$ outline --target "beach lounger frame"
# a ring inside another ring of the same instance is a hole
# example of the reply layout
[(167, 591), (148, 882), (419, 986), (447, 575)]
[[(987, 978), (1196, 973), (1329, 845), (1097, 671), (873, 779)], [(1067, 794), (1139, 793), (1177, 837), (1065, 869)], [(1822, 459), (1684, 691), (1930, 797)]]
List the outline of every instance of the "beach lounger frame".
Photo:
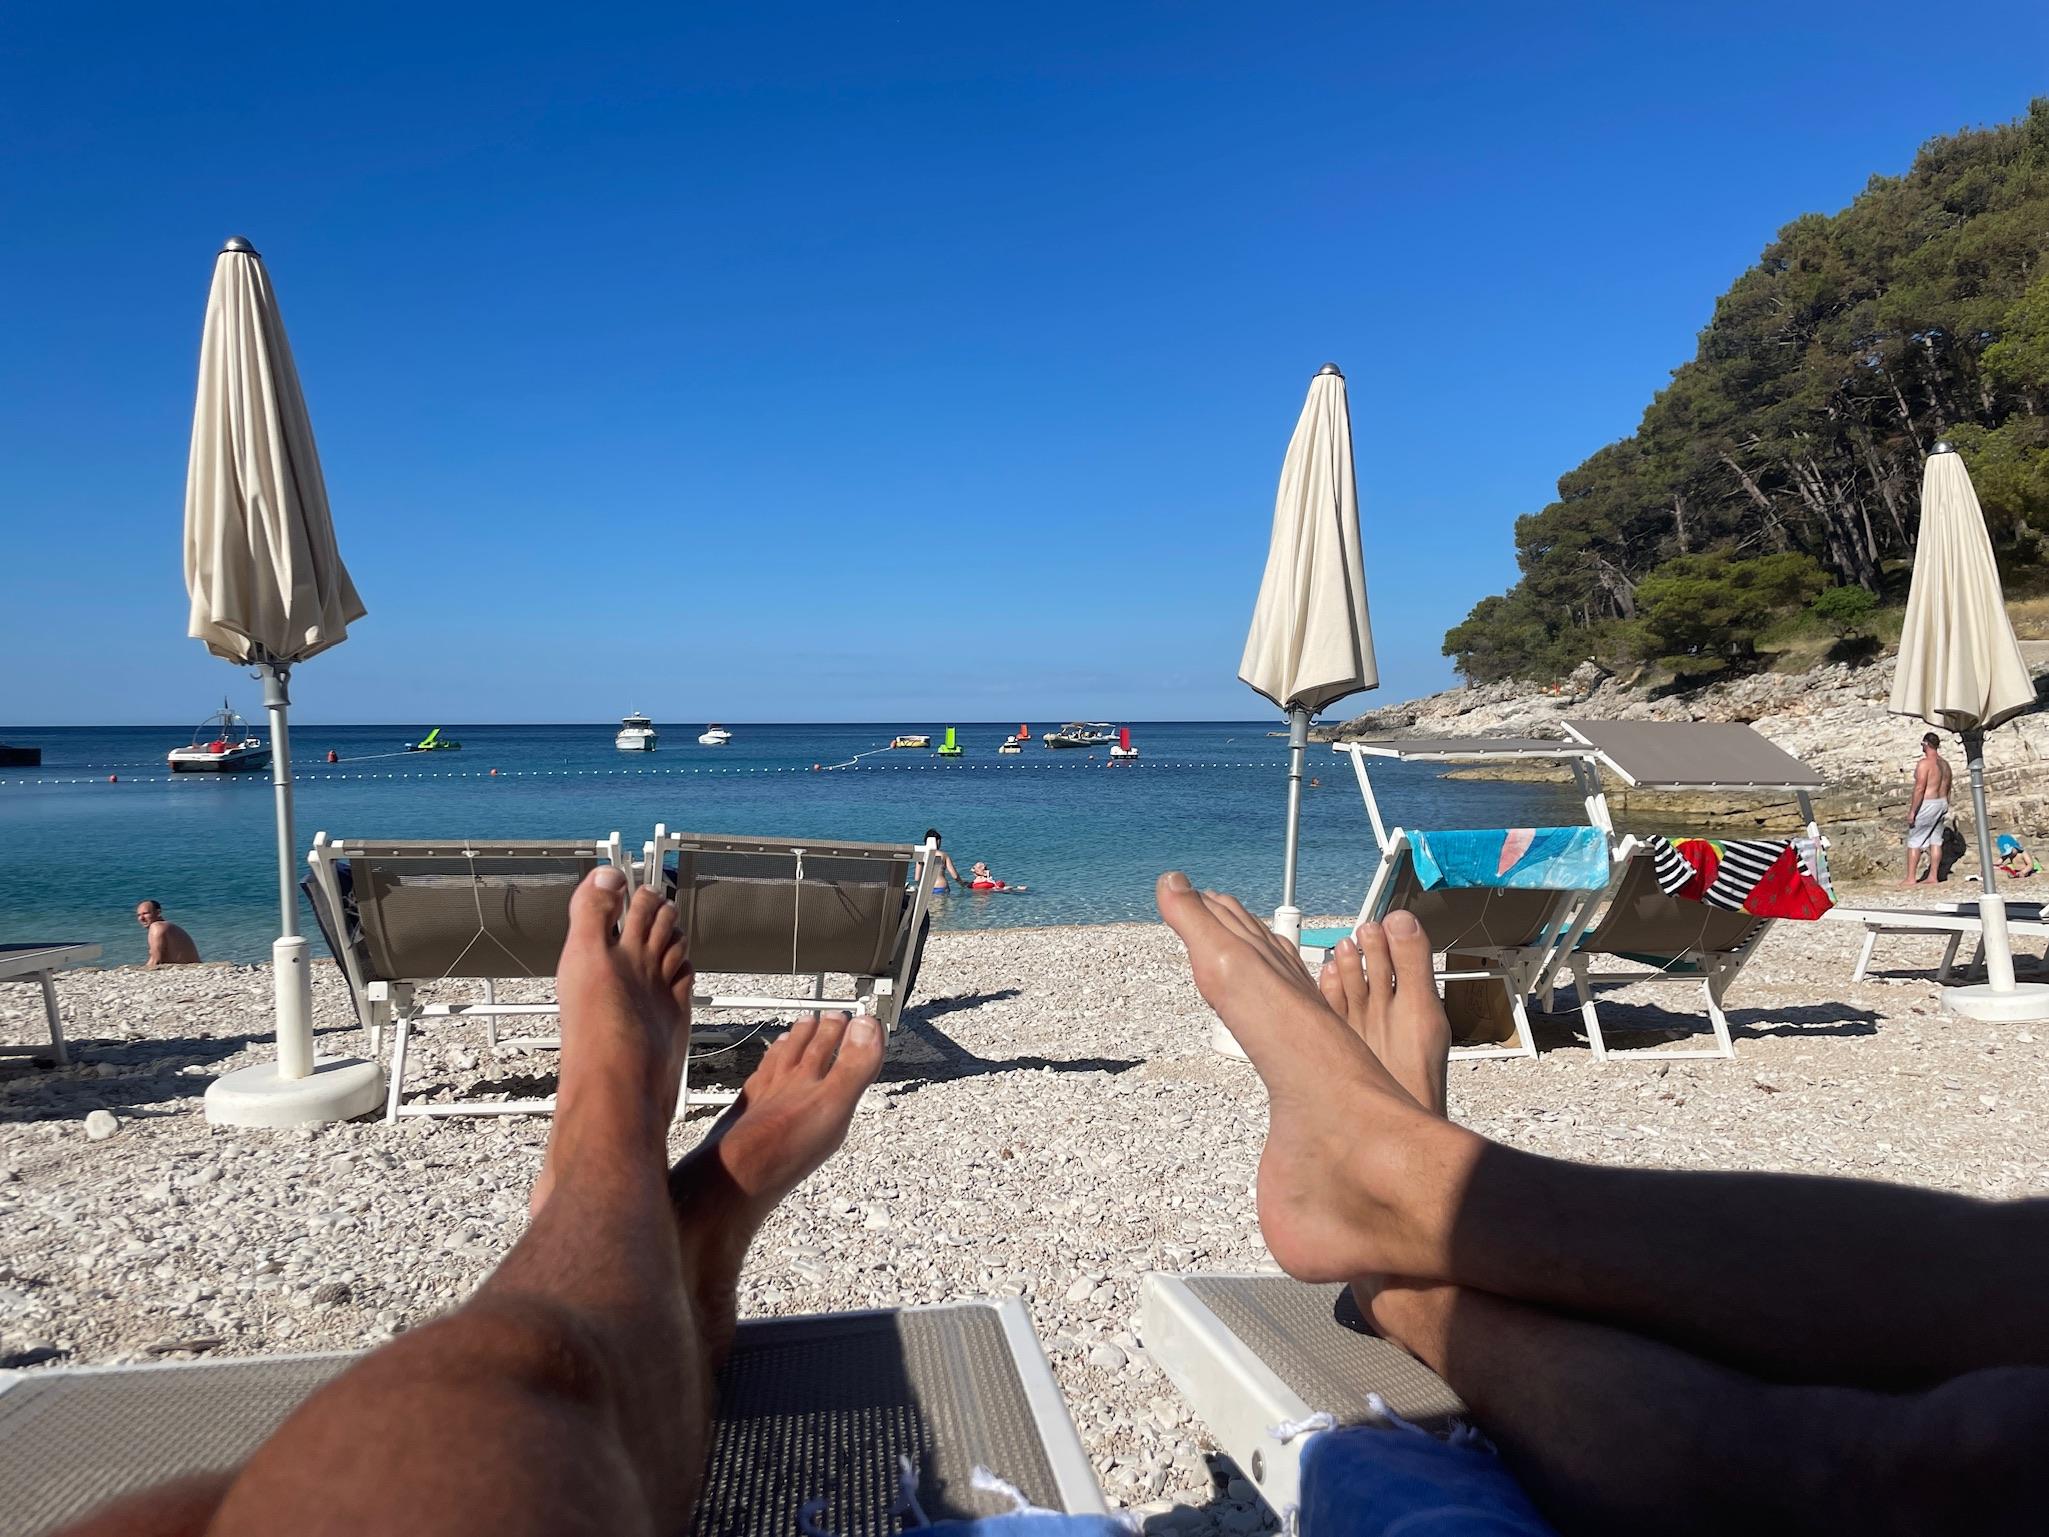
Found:
[[(700, 1046), (729, 1039), (731, 1033), (696, 1021), (713, 1010), (832, 1011), (874, 1015), (891, 1038), (907, 1001), (939, 867), (936, 843), (888, 844), (674, 832), (659, 823), (632, 877), (675, 901), (693, 964), (702, 975), (784, 975), (803, 980), (803, 992), (739, 994), (700, 990), (693, 996), (693, 1035), (678, 1106), (729, 1104), (735, 1091), (690, 1089), (689, 1071)], [(845, 993), (827, 993), (827, 979), (844, 975), (850, 984)]]
[[(1448, 959), (1434, 970), (1437, 981), (1496, 981), (1505, 989), (1516, 1030), (1514, 1043), (1454, 1046), (1450, 1055), (1460, 1059), (1534, 1058), (1538, 1054), (1526, 1005), (1557, 954), (1585, 929), (1589, 915), (1607, 887), (1552, 889), (1489, 887), (1422, 888), (1416, 877), (1412, 842), (1405, 828), (1391, 831), (1355, 924), (1382, 920), (1396, 908), (1413, 912), (1430, 937), (1433, 950)], [(1451, 955), (1476, 958), (1483, 964), (1451, 966)]]
[[(99, 960), (103, 947), (92, 943), (0, 943), (0, 981), (36, 981), (40, 986), (50, 1043), (49, 1050), (57, 1066), (69, 1065), (70, 1056), (63, 1032), (54, 983), (55, 971)], [(40, 1057), (45, 1049), (40, 1046), (0, 1045), (0, 1057), (17, 1056)]]
[[(786, 1537), (804, 1527), (803, 1510), (812, 1500), (828, 1501), (807, 1530), (895, 1532), (899, 1453), (913, 1457), (920, 1501), (935, 1520), (1009, 1513), (1006, 1498), (974, 1488), (973, 1469), (986, 1465), (1039, 1507), (1075, 1515), (1104, 1515), (1107, 1505), (1022, 1301), (1006, 1299), (741, 1321), (720, 1376), (704, 1485), (692, 1531), (702, 1537)], [(0, 1529), (27, 1534), (49, 1533), (111, 1499), (178, 1477), (237, 1466), (307, 1397), (360, 1357), (336, 1353), (0, 1372)]]
[[(408, 840), (337, 839), (318, 832), (308, 856), (315, 911), (340, 963), (375, 1058), (388, 1028), (392, 1035), (385, 1120), (414, 1115), (439, 1116), (551, 1113), (554, 1097), (408, 1103), (403, 1096), (408, 1044), (413, 1025), (428, 1019), (484, 1018), (492, 1049), (559, 1045), (559, 1036), (501, 1039), (497, 1019), (559, 1016), (559, 1002), (509, 1003), (496, 999), (495, 981), (514, 977), (553, 981), (567, 930), (569, 898), (586, 873), (608, 863), (631, 879), (631, 862), (618, 832), (605, 839), (472, 839)], [(420, 984), (446, 980), (477, 981), (484, 996), (473, 1001), (421, 1002), (416, 994)]]
[[(1461, 888), (1425, 894), (1414, 888), (1411, 847), (1407, 830), (1387, 827), (1372, 783), (1369, 759), (1469, 767), (1531, 762), (1561, 765), (1569, 769), (1586, 813), (1586, 823), (1612, 842), (1613, 826), (1595, 765), (1597, 752), (1581, 742), (1556, 739), (1483, 738), (1404, 738), (1333, 743), (1333, 751), (1349, 758), (1381, 857), (1354, 925), (1382, 918), (1396, 907), (1440, 906), (1446, 913), (1422, 916), (1436, 953), (1478, 956), (1489, 963), (1482, 967), (1439, 968), (1437, 981), (1497, 980), (1508, 994), (1517, 1036), (1512, 1044), (1453, 1047), (1452, 1056), (1463, 1059), (1535, 1058), (1537, 1052), (1528, 1017), (1528, 1000), (1561, 948), (1569, 948), (1589, 922), (1602, 890), (1557, 891), (1499, 888), (1503, 903), (1489, 903), (1488, 888)], [(1494, 904), (1535, 920), (1524, 924), (1525, 941), (1503, 945), (1488, 939), (1470, 943), (1472, 922)], [(1473, 909), (1463, 920), (1452, 909)]]
[[(1956, 901), (1925, 908), (1834, 908), (1825, 916), (1832, 920), (1862, 923), (1865, 935), (1850, 980), (1863, 982), (1879, 938), (1903, 935), (1945, 938), (1945, 946), (1934, 977), (1939, 984), (1949, 984), (1962, 941), (1967, 937), (1974, 939), (1974, 952), (1966, 970), (1975, 970), (1984, 963), (1983, 927), (1976, 901)], [(2012, 902), (2007, 905), (2007, 927), (2011, 936), (2049, 939), (2049, 920), (2045, 920), (2041, 902)]]

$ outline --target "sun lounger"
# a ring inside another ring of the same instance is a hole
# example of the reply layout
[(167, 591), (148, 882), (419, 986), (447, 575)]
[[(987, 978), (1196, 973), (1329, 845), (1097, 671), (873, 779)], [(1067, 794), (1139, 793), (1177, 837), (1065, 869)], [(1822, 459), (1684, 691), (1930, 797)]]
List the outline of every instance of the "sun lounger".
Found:
[[(421, 1019), (483, 1017), (489, 1022), (491, 1045), (532, 1044), (497, 1040), (496, 1017), (559, 1014), (556, 1002), (501, 1003), (495, 999), (495, 982), (507, 979), (553, 980), (568, 927), (570, 897), (584, 876), (601, 863), (630, 868), (618, 833), (606, 840), (343, 840), (317, 834), (309, 858), (315, 911), (341, 966), (375, 1055), (387, 1024), (393, 1030), (386, 1119), (407, 1115), (478, 1115), (551, 1111), (552, 1098), (407, 1104), (403, 1095), (410, 1029)], [(485, 997), (474, 1001), (420, 1002), (420, 984), (448, 980), (481, 983)]]
[[(1936, 970), (1936, 982), (1948, 985), (1960, 945), (1967, 936), (1976, 942), (1971, 968), (1983, 963), (1982, 921), (1975, 902), (1954, 902), (1914, 908), (1834, 908), (1826, 915), (1829, 919), (1863, 924), (1864, 939), (1850, 980), (1863, 982), (1879, 938), (1904, 935), (1945, 938), (1945, 946)], [(2049, 921), (2045, 921), (2041, 903), (2008, 903), (2006, 924), (2011, 935), (2049, 939)]]
[[(907, 998), (938, 867), (931, 845), (883, 844), (673, 833), (659, 825), (635, 876), (673, 898), (701, 984), (706, 977), (799, 978), (803, 989), (727, 992), (701, 986), (693, 1001), (693, 1020), (715, 1010), (789, 1011), (834, 1010), (873, 1014), (892, 1034)], [(683, 1104), (717, 1103), (733, 1097), (727, 1092), (690, 1092), (686, 1062)], [(693, 1032), (693, 1048), (719, 1035), (714, 1027)], [(844, 989), (828, 992), (828, 978), (846, 978)]]
[[(1722, 1003), (1727, 992), (1775, 920), (1668, 894), (1660, 887), (1652, 857), (1626, 839), (1612, 893), (1596, 924), (1585, 932), (1572, 947), (1559, 951), (1538, 987), (1547, 1004), (1558, 974), (1570, 970), (1592, 1052), (1598, 1061), (1612, 1057), (1703, 1060), (1733, 1057), (1733, 1045)], [(1620, 1053), (1610, 1050), (1603, 1035), (1595, 1002), (1595, 987), (1601, 984), (1675, 983), (1700, 984), (1715, 1043), (1714, 1048), (1642, 1048)], [(1605, 957), (1634, 963), (1634, 970), (1598, 970), (1595, 963)]]
[[(0, 943), (0, 981), (36, 980), (40, 985), (54, 1062), (61, 1067), (70, 1061), (62, 1030), (53, 977), (57, 970), (98, 960), (102, 953), (100, 945), (85, 943)], [(37, 1046), (0, 1046), (0, 1056), (41, 1056), (43, 1048)]]
[(1464, 1405), (1448, 1385), (1398, 1347), (1377, 1337), (1362, 1323), (1342, 1284), (1308, 1285), (1280, 1275), (1150, 1273), (1142, 1280), (1140, 1309), (1144, 1348), (1271, 1509), (1281, 1516), (1300, 1504), (1300, 1434), (1281, 1434), (1317, 1414), (1330, 1414), (1336, 1425), (1388, 1425), (1387, 1410), (1424, 1430), (1441, 1434), (1463, 1420)]
[[(1016, 1487), (1033, 1505), (1074, 1514), (1104, 1513), (1105, 1503), (1021, 1302), (1010, 1301), (743, 1321), (720, 1379), (707, 1474), (693, 1530), (704, 1537), (783, 1537), (807, 1529), (864, 1537), (896, 1533), (900, 1456), (911, 1459), (920, 1507), (933, 1521), (1006, 1513), (1010, 1502), (972, 1487), (975, 1469), (985, 1468)], [(0, 1532), (32, 1537), (74, 1519), (108, 1499), (176, 1477), (235, 1467), (312, 1392), (352, 1363), (350, 1355), (301, 1356), (183, 1364), (0, 1373)]]
[[(1445, 963), (1436, 971), (1439, 982), (1476, 981), (1497, 982), (1505, 991), (1516, 1034), (1512, 1044), (1455, 1047), (1452, 1055), (1464, 1058), (1536, 1057), (1526, 1002), (1556, 954), (1579, 936), (1594, 903), (1606, 888), (1605, 835), (1591, 828), (1532, 830), (1596, 840), (1601, 876), (1561, 887), (1425, 884), (1416, 866), (1416, 836), (1398, 827), (1389, 836), (1355, 924), (1383, 919), (1394, 910), (1406, 910), (1416, 917)], [(1334, 945), (1348, 930), (1310, 930), (1301, 937), (1305, 947)]]

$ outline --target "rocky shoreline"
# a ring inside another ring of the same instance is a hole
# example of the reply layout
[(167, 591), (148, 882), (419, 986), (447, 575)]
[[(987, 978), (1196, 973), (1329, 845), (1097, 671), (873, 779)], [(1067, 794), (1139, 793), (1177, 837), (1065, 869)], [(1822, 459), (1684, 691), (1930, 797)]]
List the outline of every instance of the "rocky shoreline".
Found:
[[(1159, 1532), (1240, 1537), (1269, 1525), (1149, 1356), (1135, 1313), (1143, 1272), (1270, 1268), (1252, 1206), (1266, 1101), (1249, 1069), (1208, 1049), (1209, 1022), (1174, 938), (1156, 924), (936, 934), (922, 991), (842, 1154), (795, 1194), (760, 1237), (742, 1284), (743, 1314), (781, 1314), (1007, 1295), (1025, 1299), (1106, 1491)], [(80, 970), (56, 984), (77, 1061), (67, 1068), (0, 1058), (0, 1364), (73, 1364), (370, 1347), (464, 1298), (520, 1232), (549, 1123), (538, 1117), (355, 1123), (293, 1133), (212, 1129), (199, 1098), (215, 1075), (269, 1056), (269, 967), (212, 965), (164, 971)], [(1555, 1156), (1641, 1165), (1770, 1168), (1885, 1178), (1997, 1197), (2049, 1189), (2049, 1069), (2030, 1029), (1944, 1018), (1928, 975), (1939, 941), (1889, 943), (1873, 980), (1847, 982), (1860, 930), (1823, 921), (1775, 927), (1731, 997), (1736, 1061), (1595, 1064), (1566, 1013), (1539, 1025), (1540, 1059), (1454, 1064), (1453, 1113), (1502, 1142)], [(491, 1054), (480, 1024), (439, 1023), (415, 1036), (419, 1088), (546, 1093), (553, 1054)], [(1683, 1019), (1692, 991), (1664, 987), (1603, 994), (1603, 1017), (1619, 1034)], [(324, 1053), (362, 1050), (334, 967), (315, 965), (316, 1024)], [(37, 989), (0, 987), (0, 1041), (42, 1038)], [(711, 1115), (699, 1111), (675, 1128), (678, 1154), (703, 1134)], [(731, 1083), (759, 1042), (706, 1064)]]
[[(1385, 736), (1562, 736), (1560, 721), (1571, 718), (1744, 722), (1818, 770), (1829, 783), (1814, 803), (1830, 843), (1833, 870), (1851, 879), (1886, 874), (1899, 866), (1914, 763), (1925, 723), (1886, 712), (1894, 665), (1890, 657), (1859, 666), (1833, 664), (1802, 674), (1760, 673), (1686, 693), (1661, 693), (1586, 664), (1561, 688), (1510, 681), (1460, 688), (1376, 709), (1317, 731), (1319, 741)], [(1995, 831), (2014, 831), (2032, 846), (2039, 835), (2049, 840), (2049, 716), (2037, 712), (1996, 729), (1986, 740), (1988, 803)], [(1636, 793), (1610, 785), (1610, 803), (1621, 828), (1664, 831), (1683, 826), (1707, 833), (1793, 830), (1799, 819), (1791, 798)], [(1967, 841), (1976, 837), (1960, 747), (1952, 736), (1945, 747), (1959, 779), (1952, 811)], [(1455, 776), (1545, 777), (1547, 769), (1455, 770)], [(1978, 870), (1974, 844), (1953, 873), (1956, 881)], [(2030, 655), (2041, 681), (2045, 659)]]

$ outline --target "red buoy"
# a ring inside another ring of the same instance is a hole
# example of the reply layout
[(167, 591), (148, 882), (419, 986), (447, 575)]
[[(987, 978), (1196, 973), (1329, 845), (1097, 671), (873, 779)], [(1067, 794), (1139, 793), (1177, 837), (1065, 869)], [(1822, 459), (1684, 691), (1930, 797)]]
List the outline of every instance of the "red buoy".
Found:
[(336, 750), (330, 749), (326, 756), (326, 761), (331, 764), (338, 763), (339, 759), (338, 754)]
[(489, 774), (494, 777), (498, 774), (498, 770), (495, 767), (489, 770)]
[(112, 783), (118, 782), (115, 774), (110, 773), (107, 777), (107, 782)]

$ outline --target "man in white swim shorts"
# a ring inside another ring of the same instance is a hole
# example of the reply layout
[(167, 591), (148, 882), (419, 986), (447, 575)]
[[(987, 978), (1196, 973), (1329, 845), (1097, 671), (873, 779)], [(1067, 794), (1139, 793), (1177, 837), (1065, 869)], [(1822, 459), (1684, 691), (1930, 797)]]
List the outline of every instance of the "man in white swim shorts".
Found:
[[(1932, 730), (1922, 737), (1922, 755), (1916, 766), (1906, 839), (1906, 873), (1902, 884), (1932, 883), (1937, 879), (1941, 854), (1941, 842), (1953, 780), (1953, 770), (1940, 753), (1940, 740)], [(1926, 874), (1917, 878), (1917, 872), (1924, 850), (1928, 861)]]

